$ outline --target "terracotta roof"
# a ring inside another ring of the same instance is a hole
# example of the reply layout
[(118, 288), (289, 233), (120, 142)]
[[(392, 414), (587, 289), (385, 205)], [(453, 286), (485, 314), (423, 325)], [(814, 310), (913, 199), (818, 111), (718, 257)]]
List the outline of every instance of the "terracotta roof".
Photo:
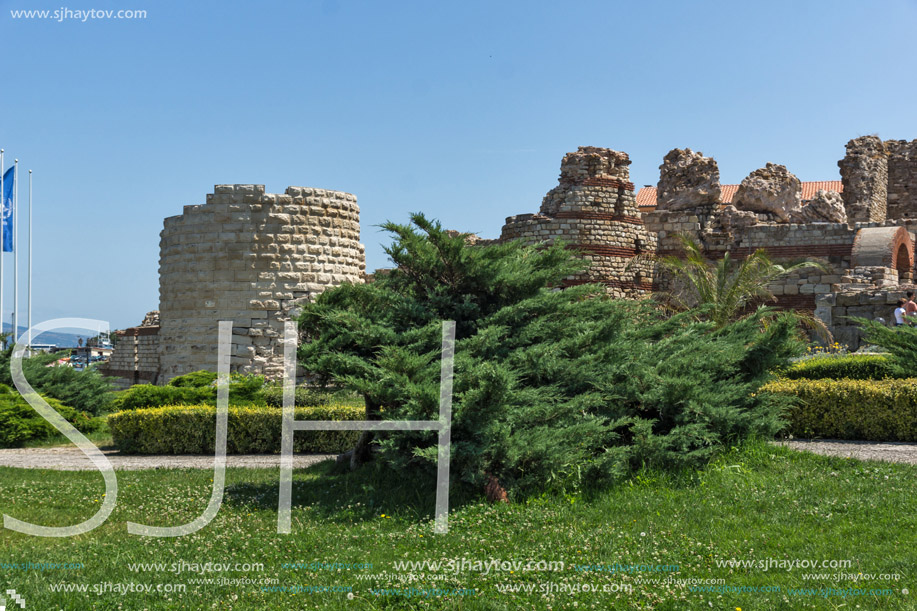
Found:
[[(802, 200), (812, 199), (818, 190), (833, 190), (839, 193), (843, 191), (842, 181), (810, 181), (812, 182), (801, 182)], [(657, 191), (657, 187), (643, 187), (637, 192), (636, 199), (638, 208), (644, 211), (649, 211), (655, 209), (656, 203)], [(721, 185), (721, 198), (723, 203), (727, 204), (731, 203), (734, 196), (738, 189), (739, 185), (734, 184), (732, 185)]]

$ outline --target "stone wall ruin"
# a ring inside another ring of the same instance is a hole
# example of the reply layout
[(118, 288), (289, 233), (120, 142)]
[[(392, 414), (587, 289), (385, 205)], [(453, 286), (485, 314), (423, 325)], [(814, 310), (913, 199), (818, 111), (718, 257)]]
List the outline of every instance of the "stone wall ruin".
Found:
[(99, 368), (101, 373), (112, 378), (116, 387), (123, 388), (142, 383), (153, 384), (158, 383), (160, 363), (160, 344), (159, 340), (160, 320), (158, 310), (147, 313), (140, 326), (117, 331), (112, 354), (108, 362)]
[[(797, 272), (768, 287), (776, 299), (774, 306), (815, 311), (838, 335), (856, 349), (860, 336), (840, 314), (841, 305), (824, 306), (844, 295), (840, 302), (885, 309), (893, 296), (912, 286), (914, 274), (914, 231), (917, 227), (917, 141), (883, 141), (874, 135), (848, 141), (844, 158), (839, 163), (842, 191), (821, 189), (803, 200), (800, 180), (783, 165), (771, 163), (750, 173), (725, 204), (716, 161), (688, 148), (670, 150), (660, 167), (654, 211), (642, 213), (634, 209), (633, 187), (629, 181), (629, 157), (623, 152), (585, 146), (563, 158), (559, 185), (547, 194), (538, 213), (508, 217), (500, 239), (520, 239), (528, 243), (548, 243), (556, 239), (566, 240), (594, 264), (582, 277), (567, 279), (566, 284), (601, 282), (613, 297), (638, 298), (668, 286), (668, 279), (637, 255), (677, 255), (682, 252), (679, 234), (687, 234), (699, 242), (709, 258), (720, 258), (727, 252), (740, 259), (762, 248), (777, 262), (818, 261), (824, 268)], [(859, 295), (882, 291), (882, 296), (862, 297), (870, 303), (861, 305)]]
[[(913, 230), (917, 220), (917, 141), (883, 141), (873, 135), (850, 140), (844, 158), (839, 162), (844, 192), (820, 190), (808, 201), (801, 200), (801, 182), (783, 166), (769, 163), (743, 180), (730, 205), (711, 205), (705, 195), (712, 190), (707, 184), (697, 198), (704, 203), (675, 210), (663, 203), (644, 215), (646, 227), (658, 235), (658, 254), (679, 254), (678, 234), (688, 234), (701, 244), (709, 257), (718, 258), (726, 252), (738, 259), (762, 248), (777, 262), (812, 260), (823, 264), (825, 271), (812, 269), (793, 274), (768, 287), (780, 307), (813, 310), (839, 338), (855, 349), (861, 338), (854, 325), (844, 318), (841, 308), (870, 308), (873, 315), (913, 286), (915, 259)], [(665, 156), (657, 192), (672, 191), (670, 165), (679, 166), (684, 157), (677, 148)], [(691, 201), (690, 180), (683, 185), (681, 199)], [(656, 271), (656, 288), (664, 288), (667, 280)], [(891, 309), (882, 316), (888, 322)]]
[[(844, 158), (838, 162), (843, 192), (820, 190), (803, 200), (799, 180), (784, 166), (771, 163), (750, 173), (726, 203), (716, 161), (688, 148), (670, 150), (661, 164), (654, 211), (639, 212), (625, 152), (586, 146), (563, 157), (558, 185), (545, 194), (539, 212), (508, 217), (499, 239), (539, 244), (562, 240), (593, 264), (587, 272), (564, 280), (566, 286), (590, 282), (602, 283), (613, 298), (641, 298), (666, 285), (651, 258), (680, 252), (679, 234), (692, 235), (712, 259), (729, 254), (739, 259), (762, 247), (777, 261), (819, 260), (826, 269), (801, 271), (769, 287), (779, 307), (812, 310), (827, 323), (839, 340), (856, 349), (860, 334), (844, 317), (855, 314), (890, 319), (894, 300), (913, 286), (915, 231), (917, 224), (917, 141), (888, 140), (868, 135), (848, 141)], [(284, 194), (267, 194), (262, 184), (217, 185), (203, 205), (185, 207), (182, 215), (166, 218), (161, 236), (160, 277), (160, 321), (151, 316), (143, 325), (123, 331), (108, 369), (125, 383), (162, 382), (192, 370), (216, 368), (217, 320), (234, 320), (231, 370), (280, 377), (283, 324), (297, 315), (301, 304), (328, 288), (346, 282), (363, 282), (366, 274), (356, 198), (348, 193), (290, 186)]]

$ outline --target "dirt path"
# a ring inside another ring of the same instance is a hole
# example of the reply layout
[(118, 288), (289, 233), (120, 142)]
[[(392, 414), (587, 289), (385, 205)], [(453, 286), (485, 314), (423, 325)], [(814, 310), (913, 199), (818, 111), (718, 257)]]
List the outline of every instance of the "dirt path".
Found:
[[(24, 468), (49, 469), (68, 471), (95, 470), (95, 466), (78, 448), (62, 447), (57, 448), (0, 449), (0, 466)], [(150, 456), (121, 454), (116, 450), (102, 450), (116, 470), (127, 470), (187, 468), (213, 469), (215, 457), (198, 455), (162, 455)], [(279, 468), (280, 455), (227, 455), (227, 467), (260, 468)], [(325, 460), (335, 458), (333, 454), (310, 454), (308, 455), (294, 455), (294, 468), (304, 468)]]

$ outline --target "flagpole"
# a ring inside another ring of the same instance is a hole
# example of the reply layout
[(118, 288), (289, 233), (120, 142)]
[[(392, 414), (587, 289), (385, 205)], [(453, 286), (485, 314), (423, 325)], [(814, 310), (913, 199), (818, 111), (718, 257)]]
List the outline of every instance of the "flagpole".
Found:
[[(3, 181), (5, 173), (4, 169), (3, 158), (4, 149), (0, 149), (0, 333), (2, 333), (2, 328), (4, 319), (3, 310), (3, 245), (4, 241), (5, 213), (6, 202), (5, 199), (5, 189)], [(4, 341), (0, 343), (5, 348), (7, 343)]]
[(28, 342), (29, 354), (31, 357), (32, 329), (32, 234), (32, 171), (30, 168), (29, 173), (29, 179), (28, 228), (28, 285), (27, 308)]
[(18, 240), (18, 159), (14, 159), (14, 189), (12, 215), (13, 235), (13, 258), (14, 262), (13, 279), (13, 306), (12, 315), (13, 333), (12, 337), (15, 344), (18, 340), (18, 254), (19, 249)]

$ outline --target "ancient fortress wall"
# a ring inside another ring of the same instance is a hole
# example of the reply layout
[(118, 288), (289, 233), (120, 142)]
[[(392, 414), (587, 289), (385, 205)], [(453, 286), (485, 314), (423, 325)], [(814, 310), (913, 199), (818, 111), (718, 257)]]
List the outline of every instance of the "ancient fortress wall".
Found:
[(873, 320), (881, 319), (890, 324), (894, 322), (893, 312), (899, 299), (906, 297), (906, 292), (911, 287), (894, 287), (890, 288), (868, 287), (862, 290), (845, 290), (818, 296), (815, 313), (833, 333), (835, 341), (854, 349), (860, 346), (864, 334), (859, 327), (847, 317), (860, 317)]
[[(777, 262), (806, 260), (819, 262), (825, 269), (810, 269), (786, 276), (767, 288), (776, 296), (775, 306), (811, 310), (834, 332), (836, 339), (856, 349), (860, 340), (859, 329), (844, 316), (857, 315), (890, 319), (894, 301), (914, 285), (915, 241), (912, 231), (917, 225), (917, 141), (885, 141), (871, 135), (849, 141), (844, 158), (839, 163), (844, 192), (818, 191), (812, 200), (801, 200), (800, 181), (782, 165), (770, 164), (753, 172), (741, 183), (730, 206), (719, 201), (719, 177), (715, 161), (690, 150), (671, 150), (661, 167), (656, 209), (644, 215), (647, 228), (658, 234), (658, 255), (677, 255), (681, 249), (678, 235), (691, 235), (702, 247), (707, 257), (717, 259), (728, 252), (732, 258), (743, 258), (762, 248)], [(658, 289), (671, 289), (671, 283), (658, 270), (654, 277)]]
[(182, 374), (201, 369), (217, 370), (218, 320), (234, 321), (231, 366), (232, 371), (261, 374), (274, 378), (282, 376), (282, 340), (284, 322), (298, 315), (300, 305), (328, 288), (347, 282), (362, 282), (365, 269), (364, 247), (360, 242), (359, 210), (354, 194), (304, 187), (288, 187), (284, 194), (267, 194), (263, 185), (217, 185), (203, 205), (185, 206), (183, 214), (165, 219), (160, 244), (160, 384)]
[(843, 292), (842, 302), (860, 305), (858, 294), (872, 290), (886, 291), (876, 307), (885, 308), (890, 294), (914, 281), (914, 237), (910, 230), (917, 228), (917, 142), (883, 141), (873, 135), (850, 140), (839, 163), (844, 192), (818, 191), (812, 199), (803, 200), (800, 180), (783, 165), (770, 163), (750, 173), (739, 186), (730, 205), (724, 204), (716, 161), (690, 149), (674, 149), (665, 156), (660, 171), (655, 211), (641, 214), (637, 209), (628, 168), (631, 162), (626, 153), (595, 147), (581, 147), (563, 158), (559, 185), (546, 195), (538, 213), (508, 217), (500, 240), (518, 239), (536, 244), (562, 239), (593, 263), (588, 271), (565, 281), (566, 286), (586, 282), (603, 283), (614, 298), (638, 298), (656, 290), (674, 289), (669, 279), (650, 263), (653, 256), (679, 255), (683, 252), (679, 235), (689, 235), (700, 244), (707, 258), (718, 259), (726, 253), (739, 260), (762, 248), (777, 262), (807, 260), (819, 262), (824, 269), (806, 269), (784, 277), (769, 287), (777, 306), (814, 311), (837, 330), (840, 337), (858, 342), (858, 334), (828, 304)]
[(875, 136), (863, 136), (847, 142), (845, 158), (838, 162), (844, 184), (844, 197), (851, 220), (856, 221), (880, 222), (889, 219), (899, 220), (917, 219), (917, 141), (893, 140), (883, 141)]
[[(728, 251), (731, 257), (741, 259), (762, 248), (776, 261), (815, 260), (822, 264), (826, 270), (813, 269), (803, 270), (785, 277), (780, 282), (769, 287), (776, 299), (773, 305), (814, 310), (816, 296), (832, 292), (832, 285), (842, 281), (846, 272), (850, 268), (855, 236), (846, 223), (768, 224), (763, 223), (726, 231), (720, 223), (721, 219), (717, 214), (684, 216), (678, 213), (663, 211), (645, 214), (648, 229), (658, 230), (659, 246), (658, 256), (678, 256), (681, 250), (677, 234), (691, 235), (702, 244), (707, 258), (719, 259)], [(657, 289), (668, 288), (663, 277), (657, 272)]]
[(116, 386), (122, 388), (141, 383), (157, 383), (160, 363), (159, 324), (159, 311), (154, 311), (147, 314), (140, 326), (128, 328), (117, 332), (117, 338), (111, 358), (101, 369), (102, 373), (113, 378)]
[(888, 216), (887, 204), (888, 176), (888, 155), (884, 144), (877, 136), (865, 136), (851, 140), (846, 144), (846, 156), (838, 162), (843, 184), (844, 200), (848, 216), (852, 222), (875, 222), (884, 221)]
[(591, 262), (590, 268), (584, 273), (565, 279), (566, 286), (592, 282), (603, 283), (612, 296), (622, 298), (636, 298), (649, 292), (652, 287), (652, 264), (648, 261), (634, 260), (635, 255), (652, 253), (655, 249), (656, 235), (647, 231), (637, 210), (633, 184), (629, 180), (628, 166), (631, 162), (626, 153), (595, 147), (579, 147), (577, 152), (567, 154), (562, 160), (559, 184), (544, 197), (539, 213), (508, 216), (499, 240), (518, 239), (530, 244), (548, 243), (561, 239)]
[[(661, 164), (655, 211), (640, 215), (629, 173), (630, 159), (626, 153), (598, 147), (582, 147), (562, 159), (559, 185), (547, 193), (538, 212), (508, 217), (499, 239), (541, 244), (562, 240), (592, 263), (587, 272), (565, 279), (564, 285), (600, 282), (614, 298), (639, 298), (668, 287), (652, 257), (681, 253), (679, 234), (694, 236), (708, 257), (745, 257), (762, 247), (777, 261), (818, 260), (826, 269), (795, 273), (770, 286), (779, 306), (812, 310), (832, 328), (838, 338), (856, 347), (859, 331), (842, 317), (849, 315), (887, 316), (898, 294), (913, 286), (917, 221), (917, 142), (865, 136), (847, 142), (845, 158), (838, 162), (844, 191), (818, 191), (812, 199), (802, 200), (800, 180), (784, 166), (770, 163), (748, 174), (728, 204), (724, 204), (716, 161), (690, 149), (672, 149)], [(281, 377), (283, 323), (297, 315), (300, 305), (332, 285), (364, 281), (365, 263), (356, 197), (348, 193), (290, 186), (284, 194), (266, 194), (263, 185), (217, 185), (203, 205), (185, 206), (183, 215), (166, 218), (161, 236), (160, 275), (160, 319), (123, 332), (108, 369), (127, 383), (162, 382), (193, 370), (216, 368), (218, 320), (233, 320), (232, 370)]]

